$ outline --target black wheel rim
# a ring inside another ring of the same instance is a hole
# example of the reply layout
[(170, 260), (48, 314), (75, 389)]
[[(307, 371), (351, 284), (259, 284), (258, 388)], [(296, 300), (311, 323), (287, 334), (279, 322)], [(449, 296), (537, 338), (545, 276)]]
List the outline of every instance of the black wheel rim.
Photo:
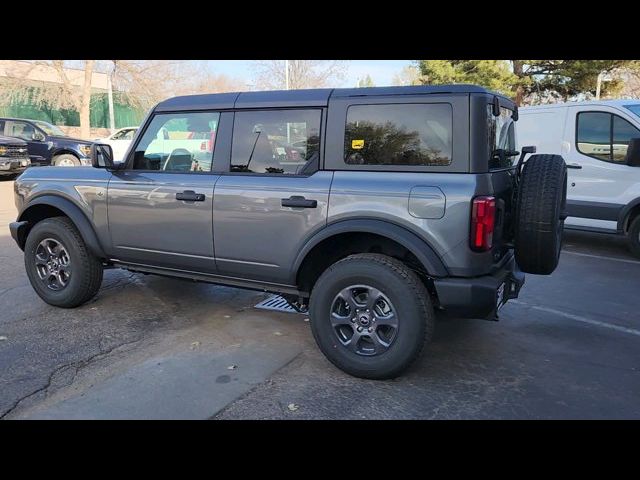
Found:
[(71, 277), (71, 260), (67, 250), (59, 240), (48, 238), (41, 241), (36, 248), (35, 255), (35, 266), (38, 277), (48, 289), (59, 291), (65, 288), (68, 284)]
[(332, 329), (343, 347), (358, 355), (367, 356), (373, 356), (382, 354), (388, 350), (396, 339), (399, 321), (395, 307), (386, 295), (378, 289), (367, 285), (353, 285), (343, 289), (335, 296), (330, 309), (330, 320)]

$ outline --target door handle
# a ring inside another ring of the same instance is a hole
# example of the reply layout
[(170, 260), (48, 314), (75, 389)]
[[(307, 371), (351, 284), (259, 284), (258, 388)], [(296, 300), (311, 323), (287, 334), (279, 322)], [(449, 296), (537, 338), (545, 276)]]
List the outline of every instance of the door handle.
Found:
[(567, 168), (574, 169), (581, 169), (583, 168), (582, 165), (576, 163), (572, 163), (570, 164), (566, 164)]
[(200, 194), (190, 190), (188, 190), (181, 193), (176, 193), (175, 197), (178, 200), (195, 202), (198, 201), (203, 201), (205, 200), (205, 196), (204, 194)]
[(309, 200), (302, 196), (292, 196), (286, 199), (281, 199), (281, 204), (283, 207), (306, 208), (317, 208), (317, 200)]

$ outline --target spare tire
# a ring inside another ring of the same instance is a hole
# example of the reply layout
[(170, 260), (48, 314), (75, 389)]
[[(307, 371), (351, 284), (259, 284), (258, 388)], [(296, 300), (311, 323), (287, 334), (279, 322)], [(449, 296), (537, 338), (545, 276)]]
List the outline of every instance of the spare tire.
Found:
[(567, 171), (564, 159), (560, 155), (534, 154), (525, 162), (521, 173), (518, 187), (514, 233), (515, 257), (520, 269), (526, 273), (546, 275), (551, 274), (557, 267), (561, 250), (564, 221), (566, 217)]

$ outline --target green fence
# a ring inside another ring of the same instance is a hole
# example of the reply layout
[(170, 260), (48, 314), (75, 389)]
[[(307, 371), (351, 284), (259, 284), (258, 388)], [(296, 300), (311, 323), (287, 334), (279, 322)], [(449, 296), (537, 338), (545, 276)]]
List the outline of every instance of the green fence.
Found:
[[(79, 111), (64, 109), (54, 109), (47, 106), (38, 106), (26, 101), (19, 103), (14, 103), (0, 107), (0, 116), (41, 120), (57, 125), (72, 126), (80, 126)], [(131, 106), (120, 100), (118, 95), (114, 93), (114, 112), (115, 128), (119, 128), (139, 125), (144, 116), (145, 112)], [(94, 128), (109, 128), (109, 120), (108, 97), (107, 93), (94, 93), (91, 98), (90, 111), (90, 126)]]

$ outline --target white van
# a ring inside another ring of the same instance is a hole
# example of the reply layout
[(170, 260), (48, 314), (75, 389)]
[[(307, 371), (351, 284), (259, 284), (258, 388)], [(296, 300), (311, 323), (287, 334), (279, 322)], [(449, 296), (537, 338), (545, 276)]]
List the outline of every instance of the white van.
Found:
[(558, 154), (563, 156), (568, 168), (567, 217), (564, 228), (578, 229), (624, 235), (628, 237), (631, 251), (640, 257), (640, 100), (613, 100), (609, 101), (592, 101), (519, 108), (519, 120), (517, 124), (517, 144), (519, 150), (524, 146), (535, 146), (538, 153)]

